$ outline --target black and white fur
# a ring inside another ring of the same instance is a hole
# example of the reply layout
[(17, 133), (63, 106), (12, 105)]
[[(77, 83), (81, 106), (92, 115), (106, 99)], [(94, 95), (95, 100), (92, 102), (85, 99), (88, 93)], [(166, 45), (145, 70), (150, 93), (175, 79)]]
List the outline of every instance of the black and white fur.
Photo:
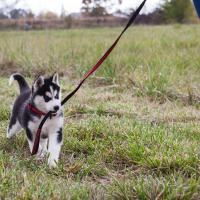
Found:
[(55, 167), (58, 161), (62, 143), (63, 139), (62, 133), (63, 123), (63, 112), (61, 106), (61, 94), (59, 82), (58, 74), (55, 74), (47, 79), (42, 76), (38, 77), (33, 84), (32, 88), (30, 88), (24, 77), (20, 74), (16, 73), (10, 76), (10, 84), (15, 80), (18, 82), (20, 93), (16, 99), (13, 107), (9, 125), (7, 131), (7, 138), (10, 138), (16, 135), (23, 127), (26, 131), (27, 138), (29, 145), (30, 151), (32, 152), (33, 145), (37, 129), (43, 117), (39, 116), (35, 113), (29, 110), (27, 106), (30, 103), (36, 108), (45, 113), (51, 111), (56, 112), (56, 116), (54, 116), (50, 119), (48, 119), (44, 125), (42, 130), (39, 148), (37, 156), (42, 157), (47, 154), (48, 156), (48, 163), (50, 167)]

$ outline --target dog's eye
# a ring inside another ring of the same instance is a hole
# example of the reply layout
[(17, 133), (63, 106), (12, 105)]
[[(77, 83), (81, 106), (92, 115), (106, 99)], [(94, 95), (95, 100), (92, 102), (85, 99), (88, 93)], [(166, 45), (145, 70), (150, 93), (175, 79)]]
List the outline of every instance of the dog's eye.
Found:
[(48, 97), (50, 96), (45, 95), (44, 98), (45, 102), (47, 102), (51, 100), (53, 98)]

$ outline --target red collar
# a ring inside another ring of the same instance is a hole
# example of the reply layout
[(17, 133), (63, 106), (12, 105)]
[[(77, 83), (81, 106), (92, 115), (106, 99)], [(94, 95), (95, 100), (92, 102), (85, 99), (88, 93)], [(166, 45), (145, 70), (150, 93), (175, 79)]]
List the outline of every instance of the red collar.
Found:
[(43, 116), (44, 116), (48, 113), (45, 113), (35, 107), (31, 104), (29, 103), (27, 106), (28, 109), (32, 112), (40, 116), (40, 117)]
[[(44, 116), (48, 113), (43, 112), (35, 107), (31, 104), (29, 103), (27, 106), (28, 109), (32, 112), (36, 114), (40, 117)], [(56, 116), (56, 113), (53, 113), (52, 116)]]

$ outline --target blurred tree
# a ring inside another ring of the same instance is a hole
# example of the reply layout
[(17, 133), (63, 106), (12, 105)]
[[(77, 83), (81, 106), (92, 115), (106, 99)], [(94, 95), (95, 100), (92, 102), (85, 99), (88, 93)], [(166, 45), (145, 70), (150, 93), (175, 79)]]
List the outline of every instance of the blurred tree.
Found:
[(11, 19), (16, 19), (25, 18), (26, 17), (28, 13), (23, 9), (14, 9), (9, 12)]
[(105, 3), (108, 1), (106, 0), (94, 0), (94, 6), (91, 11), (91, 16), (96, 16), (94, 17), (100, 16), (104, 16), (108, 14), (107, 9)]
[(35, 17), (34, 13), (30, 10), (28, 11), (27, 12), (27, 16), (26, 17), (30, 19), (33, 19)]
[(82, 11), (88, 14), (88, 15), (95, 16), (104, 16), (108, 14), (108, 10), (109, 4), (110, 2), (113, 6), (114, 1), (116, 5), (116, 1), (117, 1), (117, 3), (121, 4), (122, 2), (122, 0), (86, 0), (82, 0), (83, 8), (82, 6)]
[(3, 13), (7, 13), (9, 11), (14, 9), (14, 7), (22, 0), (13, 0), (9, 1), (5, 0), (0, 0), (1, 1), (0, 8), (0, 12)]
[(82, 4), (83, 4), (82, 8), (81, 8), (83, 12), (88, 13), (86, 14), (90, 13), (90, 8), (91, 10), (90, 6), (92, 2), (92, 0), (82, 0)]
[(192, 4), (191, 0), (164, 0), (164, 4), (163, 4), (162, 8), (165, 18), (166, 22), (176, 22), (180, 23), (192, 21), (195, 19), (195, 13)]
[(8, 19), (8, 16), (2, 13), (0, 13), (0, 19)]
[(67, 15), (67, 13), (63, 4), (61, 8), (61, 13), (60, 17), (63, 18), (65, 18)]

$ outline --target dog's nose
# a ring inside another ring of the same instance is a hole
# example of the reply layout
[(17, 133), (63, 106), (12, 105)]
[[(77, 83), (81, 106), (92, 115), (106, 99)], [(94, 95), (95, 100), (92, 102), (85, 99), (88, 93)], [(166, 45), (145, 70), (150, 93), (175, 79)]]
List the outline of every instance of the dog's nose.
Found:
[(58, 111), (59, 110), (59, 106), (54, 106), (54, 111)]

